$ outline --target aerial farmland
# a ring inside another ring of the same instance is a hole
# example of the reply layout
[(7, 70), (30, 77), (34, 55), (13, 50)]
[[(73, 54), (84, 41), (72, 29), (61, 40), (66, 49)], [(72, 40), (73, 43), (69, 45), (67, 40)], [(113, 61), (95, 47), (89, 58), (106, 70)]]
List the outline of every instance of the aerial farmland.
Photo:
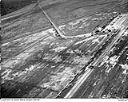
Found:
[(17, 10), (2, 16), (1, 17), (2, 30), (1, 37), (2, 38), (1, 45), (1, 97), (4, 98), (72, 98), (128, 98), (128, 0), (37, 0), (26, 6)]

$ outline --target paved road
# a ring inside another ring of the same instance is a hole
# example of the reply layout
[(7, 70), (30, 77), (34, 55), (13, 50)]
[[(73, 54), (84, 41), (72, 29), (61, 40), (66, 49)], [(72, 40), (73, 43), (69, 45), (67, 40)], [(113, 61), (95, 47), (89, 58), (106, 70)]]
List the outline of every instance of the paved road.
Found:
[[(77, 92), (81, 92), (80, 91), (80, 90), (84, 90), (85, 89), (85, 85), (84, 87), (83, 85), (87, 79), (95, 70), (95, 69), (86, 68), (88, 69), (86, 70), (84, 75), (79, 79), (81, 80), (78, 80), (78, 81), (74, 86), (68, 93), (64, 98), (70, 98), (74, 96), (74, 94), (78, 94)], [(125, 31), (125, 28), (122, 28), (121, 30), (112, 41), (106, 49), (100, 56), (96, 61), (95, 60), (93, 64), (91, 64), (93, 66), (98, 66), (98, 64), (102, 62), (104, 57), (108, 54), (113, 46), (118, 40)], [(89, 66), (87, 67), (90, 67), (90, 65)], [(82, 93), (79, 93), (79, 95), (80, 94)], [(82, 87), (84, 88), (81, 88)]]
[[(77, 39), (69, 39), (63, 40), (58, 39), (54, 36), (53, 29), (48, 29), (47, 27), (51, 27), (49, 22), (39, 9), (34, 9), (28, 13), (19, 17), (8, 20), (2, 25), (4, 30), (2, 36), (4, 40), (2, 47), (4, 58), (3, 63), (10, 59), (8, 63), (4, 63), (2, 69), (2, 87), (4, 91), (1, 91), (4, 93), (3, 97), (43, 97), (41, 98), (49, 97), (53, 98), (63, 89), (64, 89), (71, 79), (73, 79), (75, 75), (81, 71), (91, 58), (91, 54), (87, 55), (86, 52), (90, 50), (95, 51), (94, 47), (102, 41), (104, 34), (98, 35), (98, 37), (91, 36), (92, 39), (83, 39), (85, 38)], [(52, 4), (52, 6), (48, 6), (46, 9), (51, 18), (55, 21), (63, 32), (65, 32), (65, 35), (79, 37), (77, 36), (82, 36), (88, 32), (94, 30), (95, 26), (102, 23), (114, 16), (113, 10), (108, 13), (108, 7), (113, 7), (113, 2), (106, 3), (106, 0), (95, 0), (95, 2), (82, 0), (67, 0), (67, 2), (63, 3)], [(89, 75), (91, 71), (87, 70), (87, 75)], [(100, 12), (102, 7), (104, 8), (103, 12)], [(43, 31), (46, 26), (47, 30)], [(58, 0), (61, 1), (66, 1), (64, 0)], [(115, 9), (115, 11), (119, 11)], [(64, 23), (64, 25), (60, 24)], [(56, 2), (51, 2), (54, 3)]]
[(103, 58), (108, 54), (109, 54), (110, 51), (113, 46), (118, 40), (121, 36), (123, 33), (124, 35), (125, 29), (122, 29), (118, 34), (112, 41), (107, 48), (101, 55), (93, 64), (92, 66), (98, 66), (99, 63), (102, 62)]

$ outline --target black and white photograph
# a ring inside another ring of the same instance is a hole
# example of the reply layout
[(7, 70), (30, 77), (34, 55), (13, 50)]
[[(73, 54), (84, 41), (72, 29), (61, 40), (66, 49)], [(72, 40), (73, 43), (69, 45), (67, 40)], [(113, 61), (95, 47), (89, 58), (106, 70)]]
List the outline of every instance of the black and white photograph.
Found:
[(1, 86), (0, 91), (1, 99), (55, 99), (54, 101), (58, 99), (65, 100), (65, 99), (70, 100), (80, 99), (84, 102), (90, 102), (85, 100), (89, 100), (98, 99), (106, 100), (112, 99), (128, 101), (128, 0), (0, 0), (1, 8), (1, 26), (1, 38), (0, 36), (1, 44), (1, 67), (0, 71), (1, 75)]

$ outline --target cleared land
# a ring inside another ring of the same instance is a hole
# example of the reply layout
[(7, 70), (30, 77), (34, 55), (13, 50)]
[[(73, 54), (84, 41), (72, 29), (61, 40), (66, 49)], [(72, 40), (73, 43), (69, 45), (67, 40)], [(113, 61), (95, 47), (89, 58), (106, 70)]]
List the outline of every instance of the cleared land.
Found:
[[(29, 11), (17, 16), (13, 17), (7, 19), (2, 21), (2, 65), (1, 74), (2, 82), (1, 80), (2, 87), (1, 89), (2, 93), (2, 97), (32, 97), (49, 98), (64, 97), (72, 88), (82, 76), (85, 72), (86, 68), (91, 62), (96, 60), (100, 56), (113, 40), (118, 35), (120, 31), (116, 30), (111, 32), (99, 32), (94, 35), (90, 35), (97, 29), (97, 26), (105, 27), (116, 17), (121, 13), (127, 13), (127, 0), (63, 0), (47, 0), (40, 2), (40, 6), (49, 14), (53, 21), (57, 24), (58, 28), (62, 31), (65, 36), (73, 36), (75, 37), (66, 39), (61, 39), (56, 36), (55, 30), (51, 24), (45, 16), (39, 6), (37, 5)], [(128, 84), (127, 77), (128, 77), (127, 70), (127, 57), (126, 59), (127, 46), (128, 40), (127, 42), (128, 34), (126, 29), (125, 31), (119, 38), (115, 45), (113, 45), (111, 49), (111, 53), (106, 56), (110, 57), (104, 61), (104, 59), (102, 64), (94, 67), (94, 71), (89, 76), (84, 84), (78, 91), (81, 91), (81, 94), (77, 91), (74, 96), (75, 98), (80, 97), (86, 98), (95, 97), (101, 98), (104, 97), (120, 97), (118, 98), (126, 97)], [(128, 25), (126, 18), (121, 24), (127, 27)], [(117, 60), (114, 65), (114, 67), (111, 63), (110, 58), (112, 61), (114, 57)], [(86, 35), (81, 38), (76, 36), (80, 36), (82, 35)], [(114, 73), (117, 72), (117, 75)], [(82, 90), (84, 88), (86, 90)]]

